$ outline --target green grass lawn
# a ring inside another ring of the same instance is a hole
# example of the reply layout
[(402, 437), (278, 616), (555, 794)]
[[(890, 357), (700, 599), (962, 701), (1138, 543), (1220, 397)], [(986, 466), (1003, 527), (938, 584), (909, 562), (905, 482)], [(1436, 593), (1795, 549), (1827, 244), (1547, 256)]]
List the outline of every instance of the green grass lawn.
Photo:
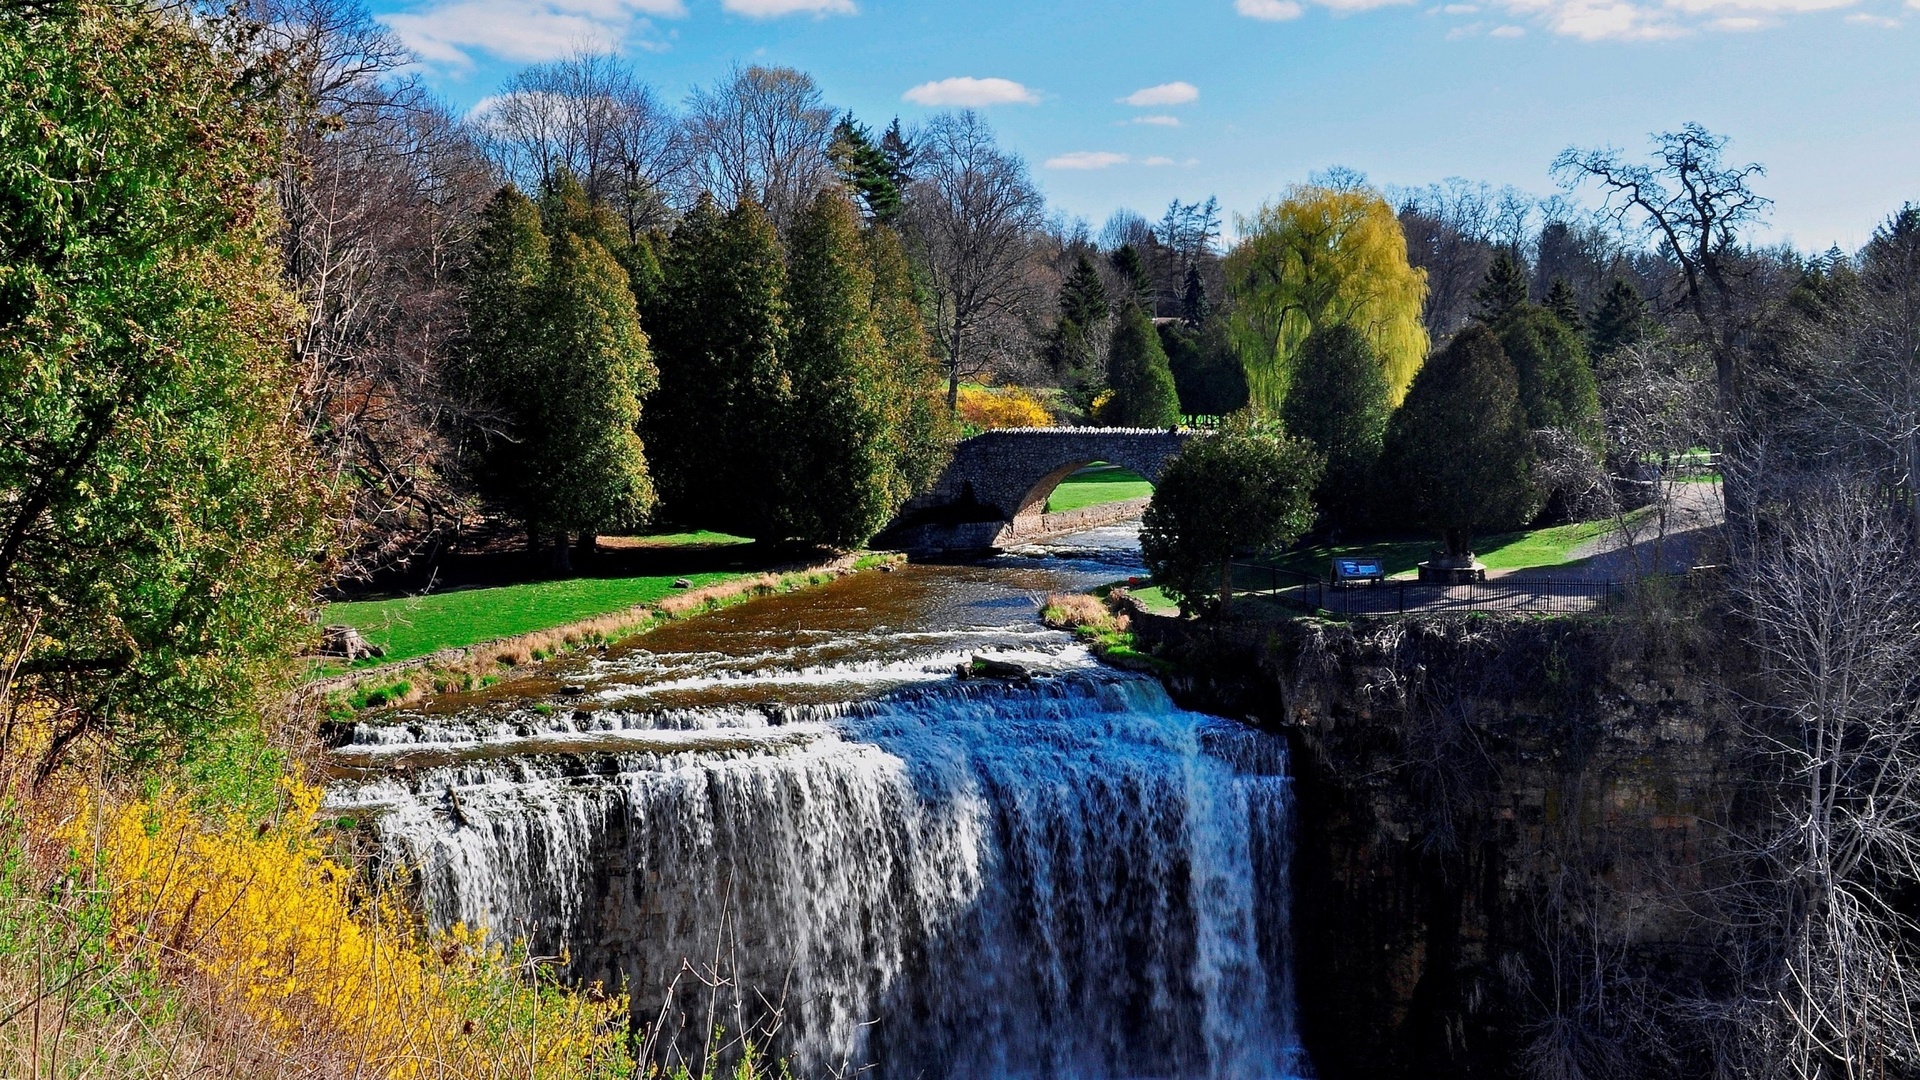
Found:
[(1052, 513), (1147, 497), (1152, 494), (1152, 485), (1137, 474), (1123, 467), (1102, 463), (1096, 463), (1073, 473), (1060, 483), (1048, 499), (1046, 511)]
[[(1617, 528), (1613, 518), (1532, 530), (1517, 531), (1480, 538), (1475, 544), (1477, 557), (1490, 569), (1549, 568), (1574, 564), (1573, 551)], [(1319, 544), (1296, 549), (1275, 560), (1280, 567), (1324, 578), (1334, 557), (1372, 554), (1381, 558), (1388, 576), (1411, 572), (1439, 546), (1437, 539), (1422, 536), (1333, 545)]]
[(385, 600), (328, 604), (322, 617), (326, 624), (347, 624), (359, 629), (368, 641), (386, 648), (381, 662), (415, 658), (446, 648), (459, 647), (557, 626), (657, 601), (673, 593), (672, 581), (685, 575), (698, 588), (742, 575), (731, 571), (692, 574), (619, 578), (583, 578), (461, 590)]

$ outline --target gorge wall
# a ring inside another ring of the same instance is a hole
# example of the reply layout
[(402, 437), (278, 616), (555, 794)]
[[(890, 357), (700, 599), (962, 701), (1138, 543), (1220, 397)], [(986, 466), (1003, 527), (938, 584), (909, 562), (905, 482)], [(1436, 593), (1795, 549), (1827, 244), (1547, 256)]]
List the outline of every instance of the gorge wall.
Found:
[(1170, 685), (1181, 703), (1283, 730), (1292, 742), (1299, 829), (1293, 872), (1300, 1031), (1324, 1078), (1586, 1075), (1595, 1061), (1665, 1060), (1683, 1076), (1693, 1049), (1664, 1043), (1662, 1015), (1724, 983), (1725, 926), (1702, 901), (1732, 871), (1730, 838), (1755, 812), (1751, 762), (1742, 760), (1722, 635), (1708, 613), (1613, 620), (1461, 617), (1344, 625), (1307, 621), (1210, 629), (1166, 619), (1137, 620), (1142, 637), (1181, 666)]

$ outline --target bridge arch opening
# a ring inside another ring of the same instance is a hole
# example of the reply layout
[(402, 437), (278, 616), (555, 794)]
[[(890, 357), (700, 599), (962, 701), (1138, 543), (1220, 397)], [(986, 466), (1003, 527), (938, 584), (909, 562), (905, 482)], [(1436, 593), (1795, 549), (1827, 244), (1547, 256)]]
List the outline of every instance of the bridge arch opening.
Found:
[(1152, 495), (1154, 485), (1138, 470), (1118, 461), (1093, 459), (1065, 461), (1033, 483), (1019, 501), (1018, 508), (998, 542), (1011, 543), (1035, 537), (1118, 523), (1139, 515)]

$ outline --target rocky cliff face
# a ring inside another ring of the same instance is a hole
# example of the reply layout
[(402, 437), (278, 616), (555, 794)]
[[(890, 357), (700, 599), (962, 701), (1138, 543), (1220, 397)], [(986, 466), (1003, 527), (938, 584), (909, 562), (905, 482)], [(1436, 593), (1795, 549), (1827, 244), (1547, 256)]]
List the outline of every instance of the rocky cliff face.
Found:
[(1299, 830), (1294, 879), (1301, 1030), (1320, 1073), (1329, 1080), (1355, 1077), (1582, 1075), (1594, 1061), (1665, 1058), (1684, 1075), (1689, 1048), (1661, 1044), (1659, 1013), (1723, 980), (1720, 931), (1698, 901), (1730, 870), (1728, 833), (1753, 813), (1716, 634), (1697, 617), (1671, 622), (1465, 618), (1345, 626), (1307, 621), (1215, 632), (1170, 620), (1140, 620), (1142, 634), (1183, 667), (1172, 688), (1185, 703), (1285, 730), (1294, 744)]

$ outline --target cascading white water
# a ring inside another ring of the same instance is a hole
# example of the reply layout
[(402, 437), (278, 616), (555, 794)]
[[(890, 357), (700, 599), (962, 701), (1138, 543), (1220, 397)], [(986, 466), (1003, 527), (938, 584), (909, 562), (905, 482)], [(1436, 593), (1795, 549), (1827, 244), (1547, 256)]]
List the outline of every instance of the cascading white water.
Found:
[[(686, 1058), (697, 1058), (714, 1023), (736, 1034), (781, 1017), (769, 1049), (805, 1077), (866, 1073), (877, 1077), (1274, 1078), (1306, 1074), (1294, 1030), (1287, 927), (1290, 800), (1284, 741), (1233, 722), (1177, 709), (1157, 681), (1103, 669), (1070, 636), (1039, 629), (1032, 616), (1035, 589), (1083, 587), (1059, 570), (1019, 565), (919, 568), (729, 612), (554, 673), (566, 702), (453, 705), (358, 728), (338, 758), (355, 775), (330, 789), (332, 806), (371, 817), (384, 856), (412, 867), (429, 923), (481, 925), (567, 959), (572, 979), (630, 988), (636, 1021)], [(1043, 677), (1014, 684), (955, 679), (955, 665), (979, 652), (1017, 660)], [(1081, 580), (1115, 572), (1104, 563), (1081, 571)], [(552, 678), (524, 694), (554, 695)], [(718, 994), (700, 980), (726, 977)]]
[[(725, 739), (714, 747), (647, 746), (588, 755), (531, 754), (438, 767), (335, 789), (335, 805), (384, 806), (377, 830), (391, 856), (416, 866), (427, 916), (437, 927), (462, 922), (527, 936), (544, 952), (568, 951), (576, 978), (633, 987), (636, 1017), (651, 1021), (683, 960), (724, 969), (742, 988), (783, 1006), (788, 1023), (776, 1047), (805, 1075), (875, 1063), (883, 1076), (1271, 1077), (1300, 1071), (1287, 975), (1286, 878), (1290, 800), (1282, 742), (1238, 725), (1176, 708), (1152, 680), (1083, 673), (1024, 687), (952, 682), (839, 709), (796, 710), (776, 725), (758, 713), (704, 714), (689, 726)], [(665, 1022), (688, 1042), (704, 1033), (707, 992), (685, 977)], [(685, 733), (688, 716), (626, 716), (633, 741)]]

